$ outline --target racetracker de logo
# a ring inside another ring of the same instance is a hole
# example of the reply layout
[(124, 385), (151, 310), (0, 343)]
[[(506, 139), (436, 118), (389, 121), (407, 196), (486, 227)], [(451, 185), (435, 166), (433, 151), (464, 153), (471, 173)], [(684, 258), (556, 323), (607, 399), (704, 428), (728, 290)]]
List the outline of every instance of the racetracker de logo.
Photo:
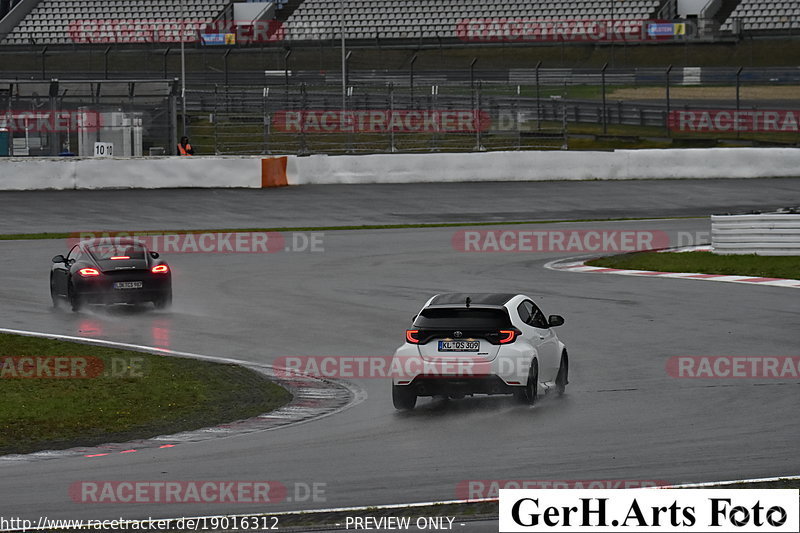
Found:
[[(276, 359), (274, 365), (279, 376), (290, 377), (299, 374), (322, 378), (361, 379), (408, 379), (421, 375), (428, 377), (464, 377), (485, 376), (493, 373), (491, 362), (464, 359), (454, 360), (428, 361), (418, 357), (366, 356), (284, 356)], [(513, 372), (519, 370), (513, 367), (517, 361), (501, 360), (497, 365), (505, 365), (504, 371)]]
[(669, 235), (664, 231), (641, 230), (547, 230), (543, 231), (527, 230), (459, 230), (452, 237), (453, 250), (464, 252), (629, 252), (668, 248), (670, 244)]
[(98, 131), (103, 125), (102, 115), (96, 111), (78, 110), (35, 111), (9, 110), (0, 113), (0, 127), (13, 132), (19, 132), (58, 133), (84, 131), (91, 132)]
[(216, 43), (215, 36), (229, 36), (219, 44), (235, 44), (278, 42), (285, 38), (285, 31), (282, 23), (278, 21), (217, 21), (211, 22), (201, 19), (82, 19), (70, 21), (67, 27), (68, 39), (77, 44), (97, 43), (166, 43), (179, 42), (192, 43), (201, 41), (205, 44)]
[(227, 503), (236, 504), (249, 503), (279, 503), (285, 501), (287, 494), (287, 487), (278, 481), (78, 481), (69, 486), (69, 495), (72, 501), (85, 504), (116, 503), (147, 504), (159, 503), (166, 504), (204, 504)]
[(536, 531), (586, 533), (651, 532), (761, 532), (784, 533), (797, 532), (800, 527), (800, 491), (796, 489), (675, 489), (662, 490), (645, 488), (621, 490), (501, 490), (499, 498), (499, 531), (506, 533)]
[(287, 133), (339, 133), (344, 132), (367, 133), (393, 132), (422, 133), (466, 133), (489, 130), (492, 122), (490, 115), (484, 111), (464, 110), (355, 110), (351, 111), (331, 110), (311, 110), (307, 111), (279, 111), (273, 115), (273, 126), (275, 130)]
[(800, 129), (800, 111), (782, 110), (709, 110), (691, 110), (671, 111), (668, 117), (668, 127), (672, 130), (686, 132), (726, 132), (730, 131), (749, 132), (782, 132), (797, 133)]
[(800, 356), (676, 356), (669, 358), (666, 364), (666, 370), (668, 375), (674, 378), (701, 379), (745, 379), (749, 378), (772, 379), (788, 379), (795, 380), (800, 378)]
[(623, 489), (668, 486), (669, 482), (662, 480), (622, 480), (606, 479), (584, 480), (466, 480), (459, 482), (456, 488), (456, 498), (460, 500), (473, 500), (494, 499), (498, 498), (500, 489)]
[(88, 356), (9, 356), (0, 358), (0, 379), (88, 379), (100, 377), (105, 371), (105, 362), (100, 358)]
[(285, 234), (278, 232), (219, 232), (151, 234), (147, 232), (82, 232), (73, 234), (68, 240), (67, 244), (69, 248), (85, 240), (91, 240), (98, 245), (122, 243), (131, 238), (152, 250), (162, 253), (263, 253), (292, 252), (323, 252), (323, 233), (315, 232), (308, 233), (294, 232)]
[(551, 20), (516, 18), (487, 18), (483, 19), (463, 19), (456, 26), (456, 36), (463, 41), (470, 42), (550, 42), (557, 41), (580, 42), (616, 41), (635, 42), (650, 40), (672, 39), (679, 30), (675, 30), (669, 35), (664, 35), (657, 32), (648, 31), (649, 27), (665, 23), (664, 21), (652, 20), (629, 20), (625, 19), (609, 20), (591, 20), (577, 19)]

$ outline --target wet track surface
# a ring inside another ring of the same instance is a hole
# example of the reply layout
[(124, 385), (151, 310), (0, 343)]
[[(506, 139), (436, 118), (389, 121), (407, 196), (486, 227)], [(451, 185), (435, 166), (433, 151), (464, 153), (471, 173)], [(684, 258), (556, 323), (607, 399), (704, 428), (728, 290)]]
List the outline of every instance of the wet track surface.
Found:
[(468, 222), (534, 220), (568, 220), (601, 218), (706, 216), (715, 213), (777, 208), (800, 204), (800, 181), (790, 178), (771, 179), (598, 181), (517, 183), (486, 183), (326, 185), (254, 190), (222, 190), (44, 191), (0, 193), (0, 233), (33, 233), (53, 231), (81, 231), (171, 229), (205, 229)]
[[(452, 248), (453, 228), (326, 232), (322, 253), (228, 254), (174, 254), (167, 257), (174, 271), (175, 307), (170, 311), (91, 310), (77, 314), (51, 309), (47, 289), (49, 258), (64, 251), (64, 241), (1, 241), (0, 326), (100, 338), (265, 363), (287, 355), (389, 355), (401, 342), (410, 318), (429, 295), (449, 290), (530, 293), (547, 314), (564, 314), (567, 324), (557, 331), (570, 350), (571, 383), (564, 398), (546, 397), (531, 409), (503, 397), (446, 401), (423, 399), (414, 412), (395, 412), (387, 379), (354, 379), (368, 393), (368, 400), (334, 417), (282, 430), (96, 458), (64, 458), (28, 463), (0, 462), (0, 514), (34, 518), (127, 518), (188, 516), (446, 500), (473, 495), (457, 490), (466, 480), (651, 480), (677, 483), (798, 474), (796, 407), (800, 398), (799, 380), (682, 380), (667, 376), (666, 359), (678, 355), (798, 355), (800, 310), (796, 290), (692, 281), (578, 274), (545, 270), (541, 265), (566, 253), (462, 253)], [(660, 181), (656, 182), (304, 187), (277, 191), (146, 191), (2, 193), (0, 204), (9, 211), (1, 226), (4, 233), (71, 230), (280, 226), (636, 216), (698, 215), (723, 210), (725, 205), (771, 208), (800, 203), (800, 180)], [(86, 504), (73, 502), (67, 491), (74, 482), (101, 480), (276, 480), (286, 485), (326, 483), (324, 501), (287, 501), (273, 505)], [(536, 229), (621, 229), (708, 232), (707, 219), (536, 225)], [(488, 193), (504, 200), (482, 210)]]

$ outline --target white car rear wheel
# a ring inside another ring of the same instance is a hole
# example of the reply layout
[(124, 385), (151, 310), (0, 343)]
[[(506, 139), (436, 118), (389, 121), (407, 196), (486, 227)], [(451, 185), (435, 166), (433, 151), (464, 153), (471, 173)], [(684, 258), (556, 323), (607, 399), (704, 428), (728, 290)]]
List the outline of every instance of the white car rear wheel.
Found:
[(527, 405), (534, 405), (538, 394), (538, 360), (534, 359), (530, 367), (526, 385), (518, 392), (516, 394), (517, 399), (521, 402)]
[(409, 386), (404, 386), (392, 385), (392, 398), (394, 407), (399, 410), (411, 410), (416, 406), (417, 396)]

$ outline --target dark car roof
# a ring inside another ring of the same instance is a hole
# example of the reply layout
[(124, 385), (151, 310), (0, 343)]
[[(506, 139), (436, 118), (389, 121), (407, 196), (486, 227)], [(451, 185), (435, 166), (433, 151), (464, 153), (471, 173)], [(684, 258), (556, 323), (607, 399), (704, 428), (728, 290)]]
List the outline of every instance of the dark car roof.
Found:
[(470, 305), (495, 306), (502, 306), (518, 295), (509, 293), (445, 293), (435, 296), (429, 305), (432, 306), (446, 305), (450, 306), (455, 305), (466, 305), (466, 298), (470, 298)]
[(86, 247), (94, 245), (112, 244), (117, 245), (138, 245), (144, 248), (147, 248), (145, 243), (135, 239), (126, 237), (100, 237), (96, 238), (83, 240), (78, 243), (81, 247)]

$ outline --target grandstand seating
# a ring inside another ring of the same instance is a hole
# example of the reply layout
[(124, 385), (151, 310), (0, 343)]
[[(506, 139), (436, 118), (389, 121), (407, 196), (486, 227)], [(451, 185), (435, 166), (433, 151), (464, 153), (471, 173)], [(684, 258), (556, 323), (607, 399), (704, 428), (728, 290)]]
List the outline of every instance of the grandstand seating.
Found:
[(211, 22), (231, 0), (42, 0), (14, 29), (4, 40), (2, 44), (29, 44), (33, 42), (40, 44), (56, 44), (73, 42), (68, 33), (70, 22), (84, 20), (165, 20), (176, 21), (182, 19), (182, 2), (185, 1), (187, 20)]
[[(346, 0), (346, 38), (351, 39), (398, 38), (455, 38), (457, 24), (464, 19), (492, 18), (567, 19), (646, 19), (655, 17), (661, 0), (557, 0), (420, 0), (399, 1), (379, 0)], [(338, 37), (338, 23), (340, 15), (340, 0), (305, 0), (286, 22), (288, 40), (330, 39)]]
[(735, 20), (740, 20), (741, 31), (800, 29), (800, 0), (783, 1), (765, 0), (742, 0), (720, 29), (724, 31), (731, 31)]
[[(590, 19), (649, 19), (656, 18), (665, 0), (365, 0), (345, 0), (346, 38), (351, 39), (452, 39), (456, 37), (459, 22), (472, 19), (514, 18), (541, 20)], [(73, 42), (68, 32), (70, 22), (81, 20), (149, 20), (176, 21), (182, 18), (182, 0), (43, 0), (2, 40), (2, 44), (69, 44)], [(288, 41), (326, 40), (339, 38), (340, 0), (274, 0), (277, 4), (277, 18), (284, 21)], [(720, 28), (724, 33), (735, 29), (734, 21), (740, 21), (740, 29), (746, 31), (775, 31), (800, 29), (800, 0), (737, 0), (738, 4), (730, 15)], [(209, 22), (214, 19), (230, 4), (231, 0), (185, 0), (188, 20)], [(18, 0), (7, 0), (9, 6)]]

